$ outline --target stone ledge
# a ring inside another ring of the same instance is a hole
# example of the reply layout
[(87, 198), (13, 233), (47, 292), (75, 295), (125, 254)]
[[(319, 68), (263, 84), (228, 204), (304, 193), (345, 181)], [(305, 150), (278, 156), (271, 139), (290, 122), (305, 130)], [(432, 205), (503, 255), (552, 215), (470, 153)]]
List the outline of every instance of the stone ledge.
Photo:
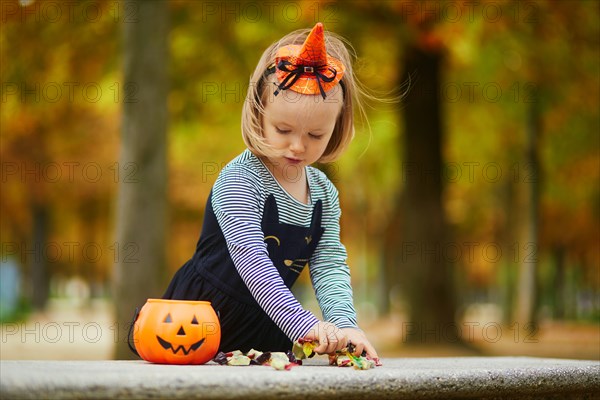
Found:
[(383, 359), (384, 366), (365, 371), (327, 366), (326, 358), (318, 357), (290, 371), (277, 371), (269, 367), (258, 366), (240, 367), (221, 366), (211, 363), (199, 366), (156, 365), (140, 361), (0, 361), (0, 399), (101, 399), (112, 398), (127, 399), (158, 398), (181, 399), (294, 399), (298, 398), (325, 399), (341, 398), (346, 399), (392, 398), (401, 399), (491, 398), (496, 399), (550, 399), (567, 398), (600, 399), (600, 362), (519, 357), (410, 358)]

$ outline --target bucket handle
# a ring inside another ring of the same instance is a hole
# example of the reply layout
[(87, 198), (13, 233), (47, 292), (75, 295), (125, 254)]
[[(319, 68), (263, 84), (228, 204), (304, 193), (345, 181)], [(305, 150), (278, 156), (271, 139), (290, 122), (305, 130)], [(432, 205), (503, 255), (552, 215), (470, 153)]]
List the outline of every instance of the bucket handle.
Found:
[(139, 316), (140, 310), (137, 306), (134, 313), (134, 316), (130, 325), (127, 338), (127, 343), (130, 349), (136, 356), (140, 357), (140, 356), (135, 348), (132, 344), (133, 333), (134, 325), (137, 320)]

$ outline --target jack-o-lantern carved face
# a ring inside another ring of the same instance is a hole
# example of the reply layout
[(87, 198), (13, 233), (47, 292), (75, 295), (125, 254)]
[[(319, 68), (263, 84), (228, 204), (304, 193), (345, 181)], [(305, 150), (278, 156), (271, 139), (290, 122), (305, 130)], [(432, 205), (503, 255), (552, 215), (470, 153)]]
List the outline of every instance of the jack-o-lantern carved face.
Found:
[[(192, 343), (187, 349), (184, 344), (177, 345), (156, 335), (156, 337), (161, 346), (166, 350), (171, 350), (175, 355), (181, 350), (184, 355), (188, 355), (191, 351), (195, 351), (205, 342), (205, 337), (202, 337), (199, 341)], [(184, 325), (180, 325), (176, 335), (178, 340), (185, 340), (187, 335), (183, 326)], [(171, 314), (169, 312), (163, 321), (163, 323), (168, 324), (172, 324), (173, 322)], [(200, 325), (195, 314), (189, 325)], [(191, 326), (188, 328), (188, 332), (190, 328), (195, 329)]]
[(217, 316), (209, 302), (173, 300), (149, 299), (141, 310), (134, 327), (134, 341), (136, 349), (141, 357), (149, 362), (175, 364), (202, 364), (212, 359), (218, 350), (220, 342), (220, 326)]

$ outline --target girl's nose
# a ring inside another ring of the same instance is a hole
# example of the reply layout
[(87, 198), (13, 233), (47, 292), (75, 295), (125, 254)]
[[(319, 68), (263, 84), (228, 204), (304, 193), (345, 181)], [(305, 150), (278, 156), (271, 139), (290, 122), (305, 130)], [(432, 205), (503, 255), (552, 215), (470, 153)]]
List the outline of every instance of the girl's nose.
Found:
[(303, 153), (305, 149), (305, 146), (302, 138), (300, 135), (296, 135), (291, 141), (290, 146), (290, 150), (295, 153)]

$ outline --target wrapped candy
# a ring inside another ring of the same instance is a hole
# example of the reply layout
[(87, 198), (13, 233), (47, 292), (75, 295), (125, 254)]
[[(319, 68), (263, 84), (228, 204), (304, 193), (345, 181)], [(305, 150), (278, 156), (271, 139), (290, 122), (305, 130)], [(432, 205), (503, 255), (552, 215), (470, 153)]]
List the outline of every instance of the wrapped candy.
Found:
[(237, 354), (230, 357), (228, 357), (228, 360), (227, 365), (236, 366), (245, 366), (250, 365), (250, 358), (244, 355), (241, 355)]
[[(356, 369), (361, 369), (361, 370), (374, 368), (375, 366), (380, 365), (379, 360), (372, 360), (367, 358), (364, 350), (360, 356), (354, 356), (355, 348), (353, 344), (349, 343), (347, 347), (339, 351), (328, 355), (329, 359), (329, 365), (334, 365), (342, 367), (352, 366)], [(293, 352), (296, 357), (300, 359), (313, 357), (315, 355), (314, 350), (318, 345), (318, 341), (298, 340), (294, 345)]]
[[(297, 365), (302, 365), (302, 359), (311, 358), (316, 354), (314, 350), (319, 344), (318, 341), (307, 340), (301, 338), (294, 343), (291, 351), (283, 352), (263, 352), (252, 349), (245, 354), (238, 350), (227, 353), (220, 352), (214, 357), (213, 361), (221, 365), (232, 365), (241, 366), (252, 365), (259, 365), (270, 366), (277, 370), (288, 370)], [(378, 359), (373, 359), (367, 358), (365, 350), (360, 356), (354, 355), (355, 349), (353, 344), (349, 343), (347, 347), (339, 351), (328, 355), (329, 359), (329, 365), (334, 365), (340, 367), (348, 367), (352, 366), (355, 369), (364, 370), (373, 368), (381, 365)]]

